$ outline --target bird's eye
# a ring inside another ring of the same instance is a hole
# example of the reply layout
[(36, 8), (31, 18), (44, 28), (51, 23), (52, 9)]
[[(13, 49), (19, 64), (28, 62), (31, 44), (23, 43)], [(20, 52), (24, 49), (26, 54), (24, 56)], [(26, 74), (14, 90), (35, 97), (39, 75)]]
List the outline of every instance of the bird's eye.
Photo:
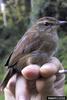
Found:
[(46, 26), (47, 26), (51, 25), (52, 27), (53, 23), (46, 22), (45, 25)]

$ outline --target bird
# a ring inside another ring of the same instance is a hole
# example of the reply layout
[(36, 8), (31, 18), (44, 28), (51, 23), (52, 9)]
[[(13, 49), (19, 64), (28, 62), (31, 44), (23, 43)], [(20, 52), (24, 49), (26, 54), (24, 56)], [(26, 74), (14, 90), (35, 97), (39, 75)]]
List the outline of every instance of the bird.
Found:
[(57, 50), (58, 46), (58, 43), (59, 39), (57, 33), (57, 29), (59, 25), (65, 23), (65, 21), (60, 21), (53, 17), (49, 17), (49, 16), (47, 17), (43, 17), (37, 20), (25, 33), (18, 42), (11, 54), (9, 56), (5, 65), (7, 67), (7, 71), (5, 76), (0, 86), (3, 90), (5, 88), (10, 78), (16, 73), (21, 73), (21, 70), (28, 65), (33, 64), (43, 65), (43, 64), (48, 62), (51, 56), (53, 56)]

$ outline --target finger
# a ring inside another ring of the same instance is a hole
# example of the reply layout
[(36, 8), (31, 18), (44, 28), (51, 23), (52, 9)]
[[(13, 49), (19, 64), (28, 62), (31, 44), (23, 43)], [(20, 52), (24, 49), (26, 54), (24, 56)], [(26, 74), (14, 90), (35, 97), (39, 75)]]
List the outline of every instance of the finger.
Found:
[(40, 72), (41, 76), (45, 77), (46, 78), (51, 76), (57, 73), (59, 69), (61, 64), (57, 58), (53, 57), (54, 58), (50, 59), (50, 61), (42, 66), (40, 69)]
[(48, 91), (52, 91), (50, 90), (54, 89), (54, 81), (56, 80), (56, 76), (54, 76), (56, 75), (52, 76), (49, 78), (45, 79), (43, 78), (36, 80), (36, 87), (38, 92), (40, 93), (44, 93)]
[(16, 92), (16, 100), (30, 100), (30, 97), (27, 84), (26, 80), (21, 76), (18, 76), (16, 83), (15, 94)]
[(37, 79), (39, 77), (40, 73), (40, 66), (34, 64), (30, 64), (32, 65), (29, 65), (22, 70), (21, 72), (25, 78), (30, 80)]
[(6, 88), (7, 89), (11, 92), (14, 97), (15, 95), (15, 89), (16, 79), (16, 75), (15, 75), (13, 76), (12, 76), (7, 85)]
[(5, 89), (4, 88), (4, 92), (5, 100), (15, 100), (15, 87), (16, 79), (16, 75), (14, 75), (9, 81)]
[(4, 91), (5, 100), (15, 100), (15, 98), (12, 93), (8, 88), (5, 88)]

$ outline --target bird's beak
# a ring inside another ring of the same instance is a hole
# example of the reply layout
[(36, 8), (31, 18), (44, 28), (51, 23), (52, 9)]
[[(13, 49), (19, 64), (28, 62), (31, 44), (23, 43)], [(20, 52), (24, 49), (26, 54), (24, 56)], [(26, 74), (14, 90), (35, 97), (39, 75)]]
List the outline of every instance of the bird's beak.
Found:
[(67, 24), (67, 21), (59, 21), (58, 25), (59, 24), (60, 25)]

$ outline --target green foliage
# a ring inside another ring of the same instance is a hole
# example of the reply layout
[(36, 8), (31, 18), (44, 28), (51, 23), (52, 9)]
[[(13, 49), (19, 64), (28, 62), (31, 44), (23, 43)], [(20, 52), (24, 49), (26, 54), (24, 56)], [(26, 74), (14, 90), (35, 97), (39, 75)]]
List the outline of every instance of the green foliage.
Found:
[(44, 4), (46, 0), (31, 0), (31, 23), (32, 25), (34, 21), (35, 22), (37, 20), (39, 11), (40, 11), (40, 9), (43, 4), (43, 2)]
[(0, 96), (0, 100), (4, 100), (4, 98), (3, 94), (1, 95)]
[(14, 47), (17, 43), (18, 41), (25, 32), (30, 22), (29, 19), (29, 13), (31, 12), (26, 12), (31, 8), (27, 9), (27, 4), (24, 2), (27, 0), (19, 0), (21, 1), (15, 0), (7, 0), (5, 1), (6, 5), (6, 11), (5, 9), (6, 13), (6, 16), (7, 26), (4, 26), (3, 21), (3, 15), (0, 11), (0, 81), (1, 81), (4, 75), (5, 71), (5, 70), (4, 66), (10, 53), (11, 53), (14, 48)]
[(24, 33), (26, 30), (29, 23), (28, 20), (28, 16), (27, 16), (25, 11), (26, 9), (25, 5), (25, 1), (20, 0), (20, 2), (18, 2), (18, 0), (17, 1), (11, 0), (13, 1), (9, 0), (6, 0), (6, 16), (7, 24), (6, 28), (3, 24), (3, 16), (1, 12), (0, 19), (0, 25), (1, 23), (0, 30), (0, 58), (2, 59), (3, 58), (4, 59), (6, 55), (10, 52), (11, 52), (11, 51), (16, 44), (17, 42)]
[(64, 89), (64, 93), (66, 97), (67, 95), (67, 84), (65, 84)]
[(59, 46), (60, 48), (59, 49), (58, 56), (61, 61), (63, 64), (64, 66), (65, 64), (65, 68), (67, 68), (66, 64), (67, 66), (67, 36), (65, 36), (65, 37), (60, 39), (60, 43)]

